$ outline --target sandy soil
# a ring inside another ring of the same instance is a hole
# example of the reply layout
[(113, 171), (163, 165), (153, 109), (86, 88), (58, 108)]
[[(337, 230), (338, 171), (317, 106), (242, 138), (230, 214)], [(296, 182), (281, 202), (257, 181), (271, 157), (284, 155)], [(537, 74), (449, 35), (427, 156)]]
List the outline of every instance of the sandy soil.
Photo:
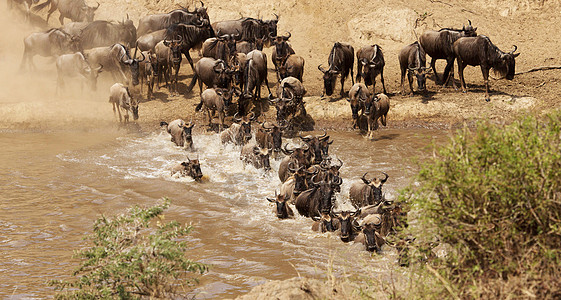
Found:
[[(273, 18), (273, 12), (281, 16), (278, 25), (279, 34), (291, 32), (291, 42), (296, 52), (306, 59), (304, 84), (309, 93), (305, 99), (307, 110), (316, 122), (316, 128), (350, 128), (350, 109), (346, 101), (337, 97), (321, 99), (322, 74), (316, 67), (321, 63), (326, 64), (328, 55), (333, 43), (338, 41), (352, 44), (356, 50), (365, 45), (377, 43), (383, 48), (386, 62), (385, 73), (386, 86), (391, 100), (391, 107), (388, 117), (388, 126), (407, 126), (414, 125), (447, 127), (483, 119), (504, 122), (526, 112), (542, 113), (559, 107), (558, 100), (561, 93), (561, 70), (543, 71), (517, 75), (514, 80), (491, 80), (491, 102), (485, 102), (483, 81), (479, 68), (467, 67), (465, 75), (469, 91), (465, 94), (448, 87), (436, 86), (432, 78), (427, 81), (428, 92), (421, 95), (401, 96), (399, 68), (396, 56), (402, 47), (414, 41), (424, 30), (445, 27), (459, 27), (471, 20), (478, 33), (487, 35), (501, 50), (510, 51), (515, 43), (521, 54), (516, 61), (517, 72), (544, 65), (561, 65), (558, 46), (561, 36), (558, 27), (561, 22), (560, 1), (517, 1), (513, 0), (441, 1), (430, 0), (365, 2), (358, 4), (350, 0), (330, 0), (322, 1), (302, 0), (226, 1), (206, 0), (211, 21), (233, 19), (242, 16)], [(1, 86), (8, 93), (0, 97), (0, 127), (31, 126), (37, 122), (56, 123), (62, 118), (66, 124), (81, 120), (111, 122), (115, 121), (107, 101), (108, 88), (112, 83), (110, 78), (103, 78), (95, 95), (85, 95), (77, 91), (64, 99), (54, 96), (56, 73), (52, 60), (36, 58), (39, 71), (18, 73), (23, 46), (21, 41), (24, 36), (45, 26), (44, 15), (34, 16), (34, 26), (24, 23), (18, 10), (1, 13), (5, 23), (13, 24), (0, 39)], [(161, 120), (171, 120), (179, 117), (203, 123), (203, 113), (194, 113), (194, 107), (199, 102), (198, 91), (196, 86), (191, 94), (171, 97), (165, 88), (159, 91), (155, 100), (141, 102), (139, 124), (153, 127)], [(99, 0), (101, 4), (96, 19), (122, 20), (128, 16), (135, 21), (145, 14), (168, 11), (181, 5), (195, 5), (190, 1), (161, 0), (157, 2), (146, 0), (119, 0), (115, 1)], [(191, 79), (191, 67), (185, 63), (181, 70), (180, 93), (184, 92)], [(48, 27), (59, 27), (57, 11), (49, 21)], [(273, 89), (275, 75), (272, 71), (268, 74)], [(437, 64), (440, 75), (444, 67), (444, 61)], [(265, 49), (271, 70), (270, 49)], [(350, 78), (345, 83), (346, 92), (352, 84)], [(376, 92), (381, 92), (381, 84), (378, 78)], [(271, 119), (274, 112), (272, 108), (266, 115)], [(266, 96), (266, 88), (261, 93)]]

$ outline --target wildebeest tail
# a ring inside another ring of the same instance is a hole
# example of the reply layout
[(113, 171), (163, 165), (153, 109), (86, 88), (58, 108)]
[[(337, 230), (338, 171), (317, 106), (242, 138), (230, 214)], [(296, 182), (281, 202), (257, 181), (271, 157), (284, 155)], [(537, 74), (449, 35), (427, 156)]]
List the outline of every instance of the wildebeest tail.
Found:
[(41, 4), (37, 5), (30, 9), (34, 12), (37, 12), (43, 9), (50, 4), (52, 0), (47, 0), (47, 1)]
[(185, 93), (186, 94), (190, 93), (196, 83), (197, 79), (197, 74), (193, 74), (193, 77)]
[(169, 124), (167, 122), (163, 121), (160, 122), (160, 127), (164, 126), (168, 126)]
[(195, 111), (197, 111), (197, 112), (201, 110), (203, 105), (203, 100), (201, 99), (200, 103), (196, 106)]

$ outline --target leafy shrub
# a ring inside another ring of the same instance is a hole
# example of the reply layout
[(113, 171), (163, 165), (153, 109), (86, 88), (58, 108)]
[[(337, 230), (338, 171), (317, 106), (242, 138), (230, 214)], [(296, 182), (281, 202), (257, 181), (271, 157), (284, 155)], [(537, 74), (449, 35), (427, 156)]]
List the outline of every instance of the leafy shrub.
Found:
[(123, 214), (111, 219), (103, 216), (95, 221), (92, 235), (86, 238), (94, 245), (76, 252), (75, 256), (82, 259), (81, 265), (73, 274), (78, 277), (72, 281), (53, 280), (49, 283), (55, 286), (57, 290), (63, 291), (55, 296), (59, 299), (73, 298), (86, 299), (110, 298), (131, 299), (140, 298), (144, 296), (156, 298), (167, 298), (177, 294), (178, 289), (192, 284), (196, 280), (191, 273), (203, 273), (208, 269), (205, 265), (191, 260), (186, 257), (187, 243), (179, 240), (192, 230), (192, 226), (184, 226), (175, 221), (167, 223), (154, 222), (154, 218), (161, 217), (163, 211), (169, 207), (170, 202), (167, 198), (163, 203), (149, 208), (132, 207), (127, 214)]
[(438, 270), (437, 278), (451, 280), (460, 297), (477, 298), (501, 298), (509, 296), (522, 297), (557, 298), (561, 296), (561, 253), (561, 113), (554, 113), (542, 119), (527, 117), (506, 126), (479, 124), (474, 130), (462, 129), (452, 139), (450, 144), (437, 151), (434, 158), (423, 167), (418, 176), (419, 187), (406, 190), (403, 197), (411, 199), (417, 204), (423, 227), (436, 228), (442, 242), (449, 244), (454, 248), (440, 265), (433, 263), (429, 268)]

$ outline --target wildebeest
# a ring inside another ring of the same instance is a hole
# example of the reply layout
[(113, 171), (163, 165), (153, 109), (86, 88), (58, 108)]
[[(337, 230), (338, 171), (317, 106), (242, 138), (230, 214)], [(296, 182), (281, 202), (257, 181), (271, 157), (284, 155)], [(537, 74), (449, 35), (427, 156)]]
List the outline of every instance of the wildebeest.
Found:
[(142, 51), (141, 54), (145, 59), (139, 61), (139, 69), (140, 91), (141, 95), (143, 91), (144, 81), (146, 81), (147, 89), (147, 99), (150, 100), (153, 94), (153, 88), (156, 77), (157, 63), (157, 59), (155, 55), (150, 51)]
[[(82, 76), (90, 87), (92, 91), (96, 91), (97, 78), (103, 67), (102, 65), (94, 69), (86, 60), (82, 53), (78, 52), (73, 54), (65, 54), (58, 57), (56, 61), (57, 75), (57, 82), (56, 93), (58, 94), (60, 89), (64, 88), (64, 78), (74, 78)], [(81, 82), (83, 88), (83, 79)]]
[(323, 92), (328, 96), (332, 96), (335, 86), (338, 75), (341, 75), (341, 90), (340, 94), (343, 98), (344, 94), (344, 83), (349, 74), (350, 71), (352, 83), (354, 85), (353, 69), (354, 59), (354, 48), (350, 45), (336, 42), (332, 48), (328, 58), (329, 69), (325, 70), (319, 64), (318, 69), (324, 74), (323, 78), (324, 82), (324, 88)]
[(276, 196), (275, 194), (276, 198), (267, 198), (268, 201), (275, 204), (275, 209), (274, 207), (273, 211), (279, 219), (285, 219), (294, 217), (294, 215), (293, 211), (288, 204), (288, 199), (283, 196), (285, 195), (280, 194)]
[(189, 52), (192, 49), (201, 49), (203, 42), (209, 38), (215, 37), (215, 34), (211, 26), (206, 22), (201, 23), (203, 24), (197, 25), (175, 24), (170, 25), (167, 29), (166, 34), (166, 39), (174, 39), (179, 36), (181, 39), (180, 47), (181, 53), (183, 53), (191, 66), (192, 70), (194, 68), (194, 64)]
[(374, 131), (378, 129), (379, 126), (378, 121), (379, 118), (382, 125), (386, 126), (387, 122), (387, 114), (389, 110), (390, 106), (390, 102), (388, 96), (384, 94), (378, 94), (374, 96), (376, 97), (371, 97), (369, 101), (365, 102), (365, 114), (368, 118), (368, 129), (367, 138), (374, 138)]
[(80, 36), (81, 32), (91, 23), (89, 22), (69, 22), (59, 27), (59, 29), (73, 36)]
[(229, 88), (230, 86), (233, 71), (229, 69), (227, 65), (224, 61), (206, 57), (203, 57), (195, 64), (193, 77), (187, 89), (186, 94), (190, 92), (198, 80), (199, 84), (200, 93), (201, 95), (203, 91), (202, 87), (203, 83), (209, 88), (213, 88), (217, 87), (224, 88)]
[(282, 132), (287, 126), (281, 126), (277, 124), (270, 122), (263, 122), (256, 132), (255, 137), (257, 143), (261, 148), (265, 148), (269, 149), (271, 153), (280, 153), (282, 146)]
[(423, 48), (418, 42), (415, 42), (402, 48), (399, 54), (399, 60), (401, 72), (401, 84), (402, 94), (405, 95), (405, 88), (404, 84), (405, 76), (407, 75), (411, 93), (414, 93), (413, 88), (413, 77), (417, 78), (418, 91), (422, 91), (426, 90), (426, 72), (431, 70), (426, 67), (426, 54)]
[(229, 143), (233, 143), (236, 145), (244, 145), (250, 141), (252, 137), (251, 126), (251, 122), (254, 120), (255, 116), (254, 114), (250, 114), (249, 116), (245, 116), (241, 118), (235, 118), (234, 120), (240, 123), (233, 123), (229, 128), (225, 130), (220, 134), (221, 142), (224, 144)]
[(157, 44), (161, 41), (165, 39), (167, 31), (167, 29), (162, 29), (153, 32), (147, 33), (143, 35), (138, 37), (137, 41), (137, 45), (140, 50), (143, 51), (153, 51), (156, 45)]
[(256, 39), (265, 37), (267, 43), (270, 42), (267, 37), (277, 35), (277, 28), (278, 16), (275, 14), (276, 19), (264, 20), (246, 17), (235, 20), (227, 20), (213, 23), (212, 26), (216, 32), (220, 31), (223, 34), (241, 34), (241, 41), (251, 41)]
[[(455, 57), (452, 47), (455, 41), (461, 37), (475, 37), (477, 28), (472, 27), (470, 19), (468, 20), (469, 24), (467, 27), (465, 26), (461, 29), (443, 28), (438, 31), (430, 30), (425, 31), (419, 38), (419, 42), (423, 49), (431, 58), (431, 62), (430, 64), (434, 73), (436, 80), (442, 82), (440, 83), (445, 84), (449, 77), (450, 71), (453, 70), (453, 64)], [(435, 67), (436, 61), (439, 59), (445, 59), (447, 62), (443, 75), (442, 81), (440, 81)]]
[(90, 49), (96, 47), (109, 46), (118, 43), (122, 44), (129, 48), (135, 47), (137, 38), (136, 29), (131, 19), (120, 22), (113, 22), (101, 20), (94, 21), (87, 25), (82, 31), (80, 38), (81, 45), (83, 49)]
[(220, 59), (230, 64), (231, 58), (236, 54), (236, 41), (234, 35), (222, 35), (216, 37), (208, 38), (203, 42), (201, 52), (204, 57), (211, 57), (216, 59)]
[(312, 225), (312, 230), (318, 232), (333, 232), (339, 229), (340, 225), (339, 220), (333, 216), (332, 215), (331, 213), (321, 213), (321, 217), (313, 217), (311, 218), (315, 221)]
[(169, 123), (162, 121), (159, 126), (166, 126), (167, 131), (171, 137), (171, 141), (175, 143), (177, 146), (192, 150), (194, 149), (193, 145), (192, 134), (192, 130), (195, 125), (192, 121), (188, 123), (181, 119), (177, 119)]
[[(179, 40), (164, 40), (158, 43), (155, 47), (155, 53), (157, 61), (157, 87), (161, 83), (162, 74), (165, 79), (166, 84), (169, 90), (172, 95), (177, 92), (178, 74), (182, 59), (180, 48), (181, 48), (181, 35)], [(169, 79), (171, 82), (167, 83)]]
[(288, 34), (283, 36), (270, 36), (270, 40), (271, 39), (274, 46), (271, 56), (272, 56), (272, 61), (276, 71), (278, 72), (278, 68), (283, 65), (286, 60), (290, 55), (295, 54), (295, 52), (291, 46), (288, 42), (288, 39), (292, 36), (289, 31)]
[(278, 77), (279, 81), (280, 81), (290, 76), (296, 78), (301, 82), (302, 82), (305, 60), (300, 55), (293, 54), (288, 56), (288, 57), (284, 62), (278, 69)]
[(234, 94), (239, 94), (239, 89), (235, 88), (228, 89), (216, 88), (209, 88), (204, 91), (201, 95), (201, 101), (197, 106), (195, 110), (200, 111), (203, 105), (207, 114), (209, 127), (212, 127), (212, 118), (215, 114), (215, 112), (218, 112), (219, 126), (219, 132), (223, 131), (224, 125), (224, 120), (227, 109), (231, 103)]
[(380, 75), (384, 94), (387, 94), (384, 81), (383, 72), (385, 64), (383, 53), (381, 47), (375, 44), (374, 45), (366, 46), (358, 50), (356, 54), (357, 58), (357, 82), (361, 82), (361, 78), (364, 78), (365, 85), (368, 86), (372, 85), (373, 87), (372, 93), (375, 93), (375, 80), (378, 75)]
[(263, 168), (265, 171), (269, 171), (271, 169), (270, 162), (270, 154), (267, 148), (263, 149), (255, 144), (251, 143), (243, 146), (241, 150), (240, 156), (240, 160), (245, 164), (252, 165), (257, 169)]
[(310, 135), (304, 137), (300, 136), (301, 140), (306, 143), (314, 154), (314, 159), (313, 164), (317, 164), (321, 163), (324, 158), (329, 156), (328, 151), (329, 151), (329, 147), (333, 142), (333, 140), (329, 141), (329, 137), (325, 131), (324, 134), (316, 136)]
[(72, 36), (65, 32), (59, 29), (54, 28), (43, 32), (37, 32), (29, 34), (24, 40), (24, 51), (22, 60), (20, 66), (20, 70), (24, 70), (27, 65), (31, 69), (37, 69), (32, 59), (36, 54), (45, 57), (55, 57), (64, 54), (73, 53), (81, 51), (80, 44), (80, 40), (77, 36)]
[(187, 176), (191, 177), (196, 181), (200, 181), (203, 176), (200, 166), (200, 163), (198, 159), (195, 159), (191, 160), (188, 156), (187, 158), (188, 162), (183, 162), (179, 163), (172, 168), (171, 171), (171, 176), (173, 176), (179, 172), (179, 176)]
[[(267, 73), (267, 59), (264, 52), (257, 50), (252, 50), (247, 56), (247, 65), (244, 71), (244, 80), (245, 84), (243, 93), (239, 100), (239, 108), (238, 112), (241, 116), (246, 114), (245, 104), (246, 106), (245, 100), (253, 99), (254, 102), (258, 100), (261, 105), (261, 87), (264, 82), (271, 96), (271, 92), (268, 84)], [(261, 107), (260, 112), (263, 111)]]
[(308, 176), (312, 176), (318, 173), (316, 172), (309, 172), (306, 168), (302, 167), (297, 168), (293, 168), (294, 163), (289, 163), (288, 168), (292, 174), (281, 184), (280, 192), (290, 203), (294, 203), (297, 196), (302, 192), (308, 189), (308, 185), (307, 180)]
[(236, 42), (236, 52), (238, 53), (242, 53), (246, 54), (256, 49), (261, 51), (263, 50), (264, 42), (265, 38), (258, 38), (248, 41), (242, 41)]
[(110, 87), (110, 93), (109, 102), (112, 103), (114, 114), (118, 111), (119, 121), (120, 122), (122, 121), (121, 110), (125, 111), (124, 112), (124, 120), (126, 124), (129, 120), (129, 112), (131, 112), (135, 121), (139, 118), (138, 109), (138, 101), (133, 98), (130, 92), (128, 87), (120, 83), (116, 83)]
[[(362, 83), (355, 83), (351, 88), (349, 92), (349, 98), (346, 100), (350, 102), (351, 111), (352, 113), (353, 125), (353, 129), (358, 127), (359, 118), (361, 118), (365, 112), (365, 107), (366, 103), (370, 101), (370, 93), (367, 87)], [(360, 110), (360, 116), (358, 115)]]
[(281, 162), (279, 166), (279, 179), (284, 183), (292, 174), (292, 170), (288, 167), (293, 164), (293, 168), (298, 168), (302, 167), (307, 169), (311, 164), (314, 158), (313, 152), (307, 144), (301, 147), (297, 147), (292, 149), (288, 149), (288, 144), (286, 144), (281, 150), (286, 156)]
[(334, 203), (333, 203), (335, 188), (342, 183), (341, 179), (333, 181), (316, 181), (314, 175), (310, 181), (311, 188), (301, 193), (297, 196), (295, 204), (296, 208), (301, 215), (308, 217), (320, 216), (321, 213), (329, 213)]
[(382, 221), (382, 216), (378, 214), (371, 214), (364, 218), (361, 223), (361, 232), (356, 236), (355, 241), (357, 243), (361, 243), (365, 246), (367, 251), (374, 252), (372, 251), (380, 252), (381, 248), (385, 243), (385, 239), (381, 232), (383, 226)]
[(44, 8), (50, 4), (50, 8), (46, 20), (47, 24), (51, 14), (58, 9), (60, 14), (59, 19), (60, 23), (64, 25), (64, 18), (67, 18), (75, 22), (81, 22), (83, 21), (92, 22), (94, 18), (95, 11), (99, 8), (100, 5), (98, 1), (96, 7), (91, 7), (86, 4), (84, 0), (48, 0), (43, 3), (33, 7), (33, 11), (38, 11)]
[(129, 80), (125, 73), (127, 65), (131, 73), (131, 79), (134, 85), (138, 85), (138, 64), (139, 60), (131, 57), (128, 49), (123, 44), (115, 44), (108, 47), (97, 47), (84, 51), (85, 56), (89, 63), (93, 65), (103, 65), (105, 71), (111, 73), (115, 81), (119, 81), (125, 83)]
[(351, 185), (349, 192), (349, 197), (353, 205), (358, 208), (363, 207), (369, 205), (377, 205), (383, 200), (382, 187), (389, 177), (386, 173), (382, 172), (385, 176), (385, 178), (373, 178), (369, 180), (365, 177), (367, 174), (366, 172), (361, 178), (362, 182), (356, 182)]
[(359, 209), (353, 212), (349, 211), (333, 212), (334, 217), (338, 219), (338, 223), (340, 224), (340, 239), (344, 242), (348, 242), (353, 240), (360, 231), (360, 227), (357, 223), (357, 218), (360, 214), (361, 210)]
[(463, 37), (458, 39), (453, 46), (454, 53), (457, 59), (458, 70), (463, 92), (467, 92), (463, 73), (464, 69), (467, 65), (476, 66), (480, 66), (483, 75), (485, 86), (485, 100), (490, 102), (489, 91), (489, 70), (492, 69), (508, 80), (513, 80), (515, 73), (515, 58), (521, 53), (514, 53), (518, 47), (514, 46), (514, 50), (507, 53), (502, 51), (492, 43), (488, 37), (481, 35), (475, 37)]
[(209, 19), (206, 9), (203, 5), (190, 12), (188, 8), (177, 9), (167, 13), (154, 14), (145, 16), (140, 18), (138, 28), (138, 35), (141, 36), (156, 31), (168, 28), (170, 25), (180, 23), (191, 25), (200, 24), (202, 20)]
[(280, 124), (285, 124), (290, 128), (292, 124), (292, 119), (297, 116), (303, 116), (307, 114), (304, 106), (303, 97), (307, 92), (301, 82), (295, 77), (290, 76), (283, 79), (277, 89), (277, 98), (273, 99), (270, 96), (269, 100), (274, 104), (277, 111), (277, 122)]

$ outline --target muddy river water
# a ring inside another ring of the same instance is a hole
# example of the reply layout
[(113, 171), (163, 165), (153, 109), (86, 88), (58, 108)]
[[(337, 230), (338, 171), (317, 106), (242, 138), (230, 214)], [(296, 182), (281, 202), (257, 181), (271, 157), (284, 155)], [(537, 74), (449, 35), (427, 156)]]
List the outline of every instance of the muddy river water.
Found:
[[(106, 128), (57, 130), (0, 130), (0, 297), (14, 299), (45, 298), (53, 295), (53, 290), (44, 283), (50, 279), (67, 278), (79, 263), (72, 258), (73, 251), (83, 245), (82, 236), (90, 232), (94, 220), (101, 214), (114, 215), (135, 204), (146, 206), (156, 203), (165, 196), (173, 200), (165, 219), (191, 223), (197, 228), (190, 237), (189, 257), (211, 265), (210, 271), (202, 277), (197, 289), (197, 298), (228, 298), (245, 293), (254, 286), (272, 279), (285, 279), (297, 276), (322, 276), (330, 265), (336, 274), (348, 273), (352, 264), (367, 264), (382, 276), (395, 263), (396, 255), (390, 247), (381, 255), (371, 255), (357, 245), (343, 244), (337, 236), (329, 233), (322, 234), (311, 231), (312, 220), (301, 217), (281, 221), (276, 218), (266, 197), (273, 197), (280, 184), (277, 174), (279, 162), (274, 160), (270, 174), (243, 165), (239, 159), (239, 148), (221, 145), (217, 134), (194, 135), (195, 152), (185, 152), (171, 143), (168, 134), (155, 127), (149, 130), (132, 127), (120, 128), (110, 126)], [(440, 145), (447, 140), (448, 132), (424, 129), (388, 129), (380, 130), (375, 141), (368, 141), (355, 132), (328, 132), (334, 141), (329, 153), (345, 161), (341, 171), (344, 182), (337, 198), (340, 207), (348, 207), (349, 186), (368, 171), (377, 176), (379, 171), (385, 171), (391, 176), (384, 187), (387, 198), (396, 198), (399, 189), (409, 184), (417, 168), (414, 159), (422, 159), (432, 153), (427, 146), (433, 142)], [(208, 180), (202, 184), (186, 178), (172, 178), (168, 169), (175, 163), (185, 160), (187, 155), (200, 160), (202, 170)], [(288, 142), (299, 143), (299, 139), (289, 139)]]

